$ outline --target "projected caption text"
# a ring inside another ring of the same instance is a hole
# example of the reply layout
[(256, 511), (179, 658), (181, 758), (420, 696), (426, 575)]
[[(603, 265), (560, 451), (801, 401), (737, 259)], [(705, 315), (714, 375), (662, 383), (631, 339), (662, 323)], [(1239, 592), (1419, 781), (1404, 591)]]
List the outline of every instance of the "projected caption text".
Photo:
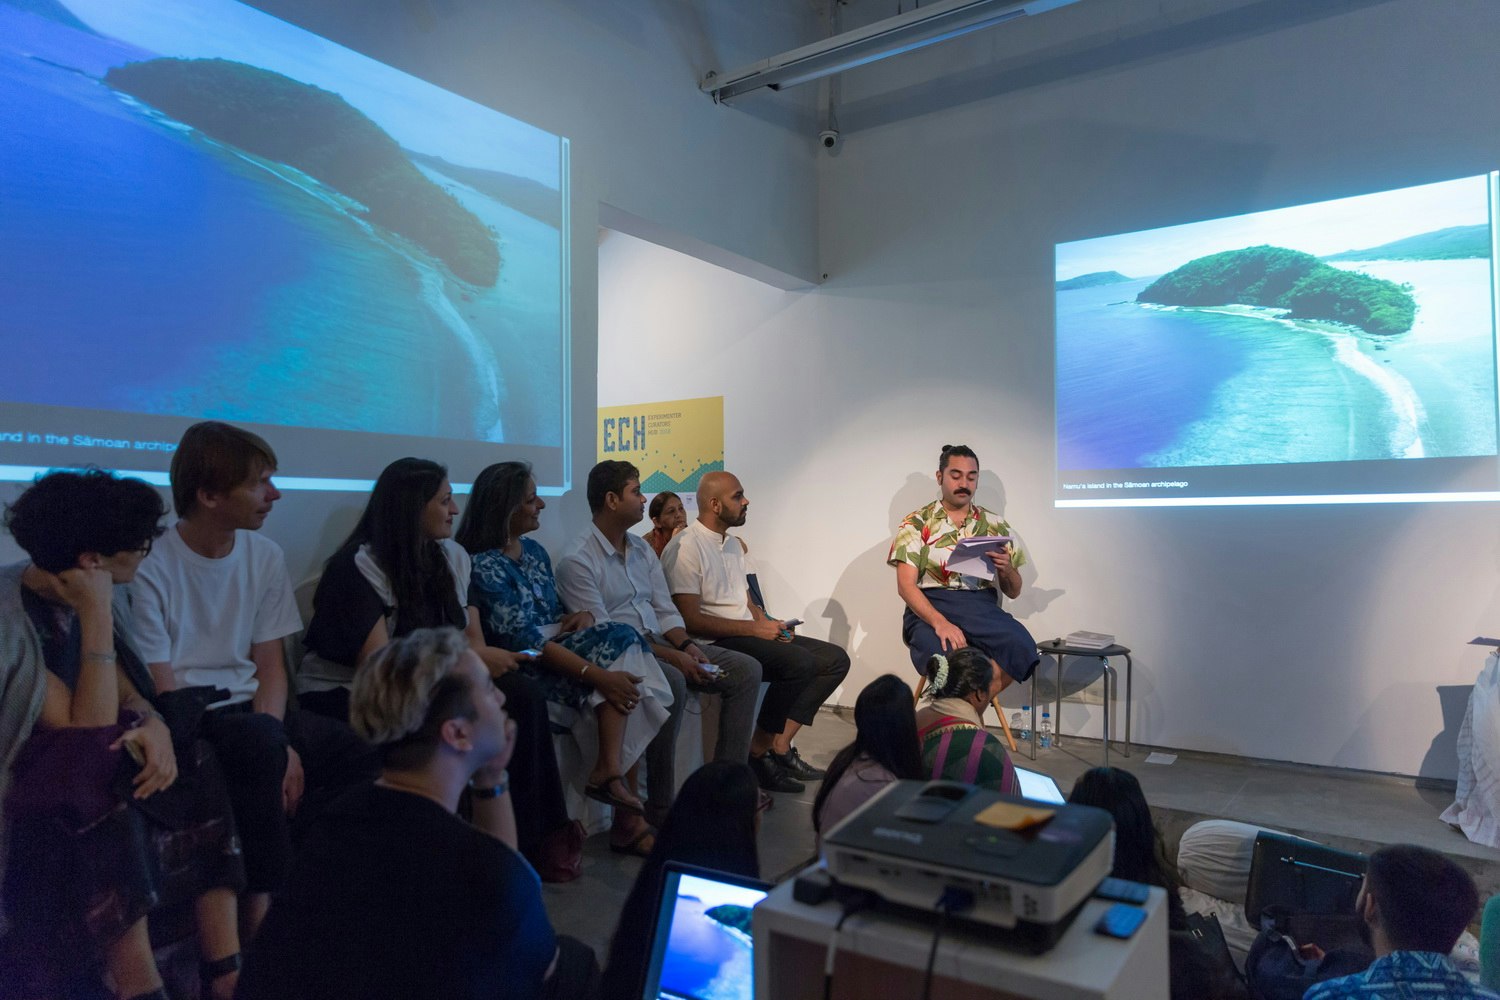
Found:
[(177, 446), (177, 442), (94, 437), (86, 434), (59, 434), (18, 430), (14, 431), (0, 431), (0, 444), (6, 443), (74, 447), (95, 447), (122, 450), (160, 452), (174, 452)]
[(1140, 482), (1128, 481), (1109, 481), (1074, 483), (1062, 483), (1063, 490), (1098, 489), (1183, 489), (1188, 487), (1189, 483), (1185, 481), (1168, 481)]

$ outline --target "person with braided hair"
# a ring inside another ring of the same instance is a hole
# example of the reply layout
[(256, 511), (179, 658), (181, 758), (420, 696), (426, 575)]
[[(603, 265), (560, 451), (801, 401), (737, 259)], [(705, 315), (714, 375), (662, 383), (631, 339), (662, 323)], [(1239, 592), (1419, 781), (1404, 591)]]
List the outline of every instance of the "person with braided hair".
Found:
[(956, 781), (1011, 795), (1020, 795), (1016, 772), (1002, 741), (984, 728), (981, 714), (1001, 688), (1004, 674), (983, 651), (965, 646), (948, 654), (938, 653), (930, 657), (926, 666), (928, 704), (918, 711), (916, 719), (925, 773), (930, 779)]

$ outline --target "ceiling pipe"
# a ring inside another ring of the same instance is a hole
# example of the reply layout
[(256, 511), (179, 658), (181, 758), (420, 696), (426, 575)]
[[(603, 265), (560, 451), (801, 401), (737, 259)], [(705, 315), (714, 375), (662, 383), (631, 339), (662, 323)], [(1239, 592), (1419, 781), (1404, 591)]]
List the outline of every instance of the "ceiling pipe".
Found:
[(801, 84), (1022, 17), (1042, 13), (1077, 2), (1073, 0), (943, 0), (769, 58), (727, 73), (709, 72), (700, 83), (700, 89), (718, 103), (761, 88), (780, 89)]

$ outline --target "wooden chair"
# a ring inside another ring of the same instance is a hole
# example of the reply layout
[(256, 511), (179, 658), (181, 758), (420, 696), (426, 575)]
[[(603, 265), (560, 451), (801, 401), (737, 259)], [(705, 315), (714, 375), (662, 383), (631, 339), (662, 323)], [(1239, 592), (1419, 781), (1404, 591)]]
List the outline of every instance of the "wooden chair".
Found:
[[(1009, 726), (1002, 706), (996, 697), (991, 703), (998, 718), (1007, 743), (1011, 752), (1018, 753), (1018, 748)], [(923, 675), (919, 679), (914, 695), (914, 702), (918, 702), (928, 683), (927, 677)]]

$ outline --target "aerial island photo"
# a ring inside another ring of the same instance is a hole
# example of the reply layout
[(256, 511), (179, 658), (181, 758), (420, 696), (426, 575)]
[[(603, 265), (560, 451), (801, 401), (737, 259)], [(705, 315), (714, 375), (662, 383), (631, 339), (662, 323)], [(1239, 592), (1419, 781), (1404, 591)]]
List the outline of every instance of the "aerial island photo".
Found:
[(745, 888), (683, 874), (672, 915), (669, 937), (661, 969), (659, 996), (700, 1000), (750, 1000), (753, 994), (752, 908), (765, 895), (764, 891)]
[(0, 373), (0, 400), (337, 430), (544, 444), (562, 440), (566, 342), (565, 140), (229, 0), (0, 0), (0, 117), (7, 123), (0, 164), (5, 183), (0, 239), (7, 260), (0, 286), (6, 306), (0, 327), (12, 351)]
[(1130, 234), (1062, 244), (1057, 247), (1056, 326), (1058, 468), (1067, 470), (1200, 467), (1495, 455), (1497, 445), (1495, 340), (1490, 175)]

